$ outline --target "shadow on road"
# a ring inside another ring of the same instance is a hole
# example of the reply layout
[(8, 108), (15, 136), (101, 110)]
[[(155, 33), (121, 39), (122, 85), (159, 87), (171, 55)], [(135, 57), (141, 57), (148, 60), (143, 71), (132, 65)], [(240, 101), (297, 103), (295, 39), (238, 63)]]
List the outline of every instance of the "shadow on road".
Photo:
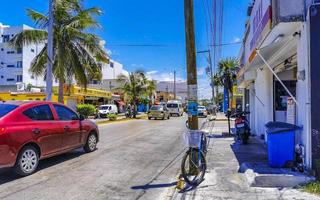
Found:
[[(42, 160), (40, 162), (37, 171), (38, 172), (64, 162), (70, 160), (74, 159), (85, 154), (82, 150), (76, 150), (60, 155)], [(15, 174), (13, 170), (10, 168), (3, 168), (5, 169), (0, 169), (0, 185), (16, 180), (25, 178)]]
[(175, 186), (178, 183), (176, 182), (171, 182), (173, 183), (156, 184), (148, 184), (139, 186), (135, 186), (131, 187), (131, 189), (136, 190), (145, 190), (149, 189), (162, 188)]

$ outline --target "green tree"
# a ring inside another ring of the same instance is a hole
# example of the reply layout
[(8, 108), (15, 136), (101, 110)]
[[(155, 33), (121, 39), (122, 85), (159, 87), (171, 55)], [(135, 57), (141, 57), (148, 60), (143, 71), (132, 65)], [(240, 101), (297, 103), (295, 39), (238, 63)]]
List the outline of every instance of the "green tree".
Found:
[(149, 100), (149, 106), (151, 106), (153, 102), (152, 101), (154, 94), (156, 90), (156, 82), (153, 80), (146, 80), (146, 95), (148, 96)]
[[(219, 88), (223, 85), (221, 81), (221, 79), (218, 74), (215, 74), (213, 77), (213, 81), (215, 89), (215, 97), (217, 97), (219, 93)], [(216, 100), (215, 103), (217, 104)]]
[(134, 71), (136, 72), (129, 73), (129, 75), (128, 76), (124, 75), (119, 75), (117, 80), (122, 86), (118, 89), (122, 92), (124, 93), (126, 99), (132, 104), (134, 108), (133, 117), (136, 118), (137, 106), (141, 97), (145, 96), (147, 85), (147, 80), (145, 75), (144, 72), (140, 71)]
[(220, 78), (220, 83), (228, 90), (232, 97), (233, 93), (233, 87), (236, 83), (236, 80), (237, 74), (239, 70), (239, 64), (237, 59), (235, 58), (227, 58), (222, 60), (218, 63), (218, 67), (217, 80), (218, 82)]
[[(72, 82), (74, 80), (80, 85), (86, 88), (91, 78), (101, 79), (101, 62), (109, 62), (108, 57), (102, 46), (99, 44), (101, 39), (87, 30), (100, 27), (99, 23), (95, 20), (95, 16), (102, 13), (100, 9), (94, 7), (86, 9), (82, 6), (83, 0), (60, 0), (55, 2), (54, 13), (54, 29), (53, 27), (54, 47), (53, 74), (55, 79), (59, 80), (59, 102), (63, 102), (63, 84)], [(29, 30), (24, 30), (13, 38), (11, 42), (12, 45), (17, 48), (21, 48), (25, 45), (36, 44), (44, 44), (44, 48), (40, 52), (34, 59), (31, 66), (30, 71), (34, 76), (45, 76), (47, 59), (47, 41), (48, 35), (47, 31), (48, 25), (48, 16), (39, 12), (27, 8), (27, 13), (29, 16), (35, 23), (39, 29)]]

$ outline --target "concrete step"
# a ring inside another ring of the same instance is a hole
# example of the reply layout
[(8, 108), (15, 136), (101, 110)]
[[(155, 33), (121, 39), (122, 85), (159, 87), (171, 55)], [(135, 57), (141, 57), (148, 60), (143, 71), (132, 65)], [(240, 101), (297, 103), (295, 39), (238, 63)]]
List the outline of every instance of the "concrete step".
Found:
[(251, 187), (272, 187), (291, 188), (303, 184), (308, 183), (315, 180), (315, 178), (302, 173), (294, 172), (290, 169), (278, 168), (273, 168), (269, 167), (267, 163), (242, 163), (239, 170), (242, 173), (244, 173), (247, 180), (248, 185)]

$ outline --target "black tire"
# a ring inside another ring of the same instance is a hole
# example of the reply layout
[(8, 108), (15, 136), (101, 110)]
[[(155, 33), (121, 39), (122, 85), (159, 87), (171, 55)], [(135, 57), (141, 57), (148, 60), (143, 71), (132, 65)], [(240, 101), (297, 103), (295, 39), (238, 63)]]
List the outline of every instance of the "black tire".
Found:
[[(183, 157), (181, 165), (181, 169), (182, 175), (186, 183), (190, 184), (188, 185), (196, 186), (200, 184), (204, 179), (204, 177), (206, 169), (206, 160), (204, 154), (198, 149), (194, 148), (190, 148)], [(201, 157), (197, 159), (201, 160), (200, 161), (200, 166), (195, 166), (197, 164), (193, 164), (194, 167), (196, 167), (197, 171), (197, 174), (190, 174), (189, 172), (190, 168), (189, 163), (190, 165), (189, 159), (190, 161), (190, 156), (193, 157), (193, 155), (197, 155)]]
[(164, 116), (160, 119), (165, 120), (165, 116)]
[(151, 117), (148, 117), (148, 120), (151, 120)]
[(242, 144), (247, 145), (245, 144), (249, 144), (248, 143), (249, 136), (247, 134), (243, 134), (241, 137)]
[(97, 146), (98, 139), (96, 134), (94, 133), (90, 133), (88, 136), (86, 143), (84, 147), (84, 151), (87, 153), (88, 153), (92, 152), (96, 150)]
[(168, 115), (167, 119), (169, 120), (170, 119), (170, 115)]
[(34, 147), (30, 145), (29, 145), (22, 148), (19, 153), (15, 164), (13, 170), (14, 168), (15, 173), (16, 173), (21, 176), (27, 176), (32, 174), (35, 172), (36, 172), (39, 162), (39, 154), (38, 150)]

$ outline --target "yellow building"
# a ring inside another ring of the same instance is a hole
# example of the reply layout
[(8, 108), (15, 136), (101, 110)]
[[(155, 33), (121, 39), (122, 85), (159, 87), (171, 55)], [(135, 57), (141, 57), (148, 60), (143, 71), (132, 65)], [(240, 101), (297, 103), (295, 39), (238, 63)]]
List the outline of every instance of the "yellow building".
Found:
[[(80, 103), (88, 103), (99, 104), (99, 102), (105, 102), (111, 100), (112, 96), (111, 92), (106, 91), (102, 90), (93, 89), (89, 88), (85, 89), (77, 86), (69, 86), (65, 85), (63, 90), (64, 96), (64, 104), (68, 105), (72, 107)], [(14, 100), (19, 101), (28, 101), (28, 100), (32, 101), (45, 100), (46, 95), (42, 92), (0, 92), (0, 101), (10, 101)], [(58, 100), (58, 87), (53, 87), (53, 101), (57, 102)]]

